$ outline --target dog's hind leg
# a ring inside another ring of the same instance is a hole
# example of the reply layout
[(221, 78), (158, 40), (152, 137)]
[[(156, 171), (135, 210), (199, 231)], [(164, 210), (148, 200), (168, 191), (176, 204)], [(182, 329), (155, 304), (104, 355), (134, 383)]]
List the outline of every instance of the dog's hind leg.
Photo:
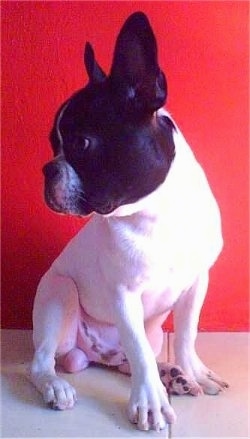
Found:
[[(79, 316), (79, 307), (78, 292), (74, 283), (70, 278), (59, 276), (50, 269), (42, 279), (39, 285), (34, 304), (33, 315), (33, 337), (35, 352), (30, 371), (30, 379), (36, 387), (42, 394), (45, 402), (53, 408), (63, 410), (68, 408), (72, 408), (76, 400), (76, 393), (74, 388), (65, 380), (57, 376), (55, 369), (55, 365), (56, 357), (66, 356), (75, 351), (76, 345)], [(81, 357), (79, 360), (85, 368), (88, 363), (85, 353), (81, 351)]]

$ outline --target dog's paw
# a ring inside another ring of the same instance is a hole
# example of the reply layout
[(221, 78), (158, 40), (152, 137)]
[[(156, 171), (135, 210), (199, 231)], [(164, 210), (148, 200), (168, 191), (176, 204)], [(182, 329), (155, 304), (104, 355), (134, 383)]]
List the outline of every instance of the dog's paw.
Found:
[(164, 387), (160, 381), (152, 386), (152, 381), (148, 382), (145, 382), (137, 386), (132, 387), (132, 390), (128, 408), (128, 414), (130, 422), (137, 425), (137, 429), (145, 431), (152, 429), (153, 430), (159, 431), (165, 428), (167, 423), (168, 424), (175, 422), (176, 416), (173, 409), (169, 403), (167, 394)]
[(181, 395), (190, 394), (196, 396), (199, 394), (203, 393), (201, 388), (195, 381), (185, 374), (181, 367), (167, 363), (159, 363), (158, 368), (161, 380), (167, 390), (168, 394), (173, 395)]
[(196, 373), (196, 377), (197, 381), (200, 385), (202, 388), (204, 393), (210, 395), (215, 395), (219, 393), (229, 387), (229, 384), (222, 379), (216, 374), (212, 371), (206, 368), (200, 372)]
[(199, 358), (196, 354), (195, 354), (187, 358), (182, 361), (182, 365), (183, 369), (187, 372), (188, 376), (192, 377), (197, 386), (199, 386), (203, 393), (211, 395), (215, 395), (219, 393), (230, 386), (216, 374), (206, 367)]
[(55, 376), (53, 377), (49, 377), (45, 380), (43, 385), (42, 392), (44, 400), (52, 409), (59, 410), (72, 409), (76, 401), (76, 392), (74, 388), (66, 381), (59, 377)]

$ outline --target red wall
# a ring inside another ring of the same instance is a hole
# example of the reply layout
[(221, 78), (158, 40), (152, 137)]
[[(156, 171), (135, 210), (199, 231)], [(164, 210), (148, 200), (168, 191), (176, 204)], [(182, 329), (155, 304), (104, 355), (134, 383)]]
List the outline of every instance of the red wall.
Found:
[(41, 167), (51, 156), (48, 135), (54, 113), (65, 98), (85, 83), (86, 77), (82, 62), (83, 47), (86, 40), (93, 42), (99, 63), (108, 71), (116, 35), (125, 18), (133, 11), (142, 10), (147, 13), (157, 35), (161, 65), (167, 74), (169, 89), (168, 107), (181, 127), (206, 171), (221, 208), (225, 242), (225, 248), (218, 262), (211, 272), (211, 282), (207, 301), (202, 314), (200, 328), (208, 330), (246, 330), (248, 325), (248, 226), (247, 209), (248, 117), (248, 2), (239, 1), (229, 2), (181, 2), (109, 2), (11, 2), (2, 2), (2, 88), (3, 92), (2, 121), (2, 172), (2, 255), (3, 259), (2, 280), (2, 326), (10, 328), (26, 328), (31, 326), (31, 312), (36, 286), (41, 276), (68, 240), (82, 224), (82, 220), (59, 216), (49, 211), (43, 201), (43, 182)]

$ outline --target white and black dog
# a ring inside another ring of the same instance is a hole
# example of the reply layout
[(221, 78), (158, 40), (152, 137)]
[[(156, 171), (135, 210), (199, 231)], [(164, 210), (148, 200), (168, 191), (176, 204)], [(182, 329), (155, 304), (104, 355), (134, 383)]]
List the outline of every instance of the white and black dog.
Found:
[[(209, 270), (216, 260), (222, 248), (220, 213), (203, 171), (174, 121), (162, 107), (166, 101), (167, 91), (166, 79), (158, 64), (156, 41), (147, 17), (139, 11), (128, 18), (121, 30), (116, 43), (110, 75), (106, 75), (96, 61), (92, 47), (87, 42), (85, 50), (85, 64), (89, 78), (87, 86), (78, 91), (63, 104), (57, 113), (51, 135), (54, 159), (44, 166), (46, 203), (56, 212), (81, 216), (93, 214), (86, 226), (72, 239), (41, 280), (35, 299), (33, 316), (35, 353), (31, 368), (31, 379), (48, 404), (59, 409), (73, 408), (76, 398), (75, 389), (55, 373), (55, 364), (59, 363), (66, 371), (73, 372), (86, 368), (90, 362), (116, 366), (125, 373), (131, 373), (132, 388), (128, 406), (128, 418), (142, 430), (154, 429), (159, 430), (175, 420), (175, 414), (169, 403), (167, 393), (215, 394), (228, 385), (201, 362), (195, 350), (195, 342), (200, 311), (207, 291)], [(174, 313), (175, 333), (175, 359), (177, 366), (158, 364), (155, 359), (161, 351), (163, 336), (161, 326), (172, 309)]]

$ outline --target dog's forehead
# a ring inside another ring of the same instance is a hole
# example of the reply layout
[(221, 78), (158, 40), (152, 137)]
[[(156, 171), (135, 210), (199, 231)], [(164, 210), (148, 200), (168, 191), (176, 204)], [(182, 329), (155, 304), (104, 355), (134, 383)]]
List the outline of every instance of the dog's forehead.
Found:
[[(106, 138), (112, 138), (113, 136), (121, 138), (129, 132), (136, 134), (140, 125), (144, 125), (144, 123), (139, 123), (135, 124), (134, 118), (131, 118), (127, 115), (125, 105), (121, 110), (117, 105), (117, 98), (107, 81), (107, 83), (95, 85), (93, 86), (89, 85), (74, 94), (61, 108), (56, 117), (55, 126), (57, 130), (57, 134), (59, 138), (80, 133), (88, 135), (99, 135)], [(131, 126), (134, 129), (131, 131)]]
[(109, 118), (115, 112), (114, 107), (114, 102), (112, 96), (109, 92), (108, 87), (106, 87), (101, 84), (98, 84), (93, 87), (88, 86), (74, 94), (61, 108), (56, 117), (56, 125), (60, 124), (61, 127), (68, 127), (72, 129), (77, 128), (90, 128), (94, 120), (101, 123), (101, 119), (105, 119), (105, 115), (109, 114)]

